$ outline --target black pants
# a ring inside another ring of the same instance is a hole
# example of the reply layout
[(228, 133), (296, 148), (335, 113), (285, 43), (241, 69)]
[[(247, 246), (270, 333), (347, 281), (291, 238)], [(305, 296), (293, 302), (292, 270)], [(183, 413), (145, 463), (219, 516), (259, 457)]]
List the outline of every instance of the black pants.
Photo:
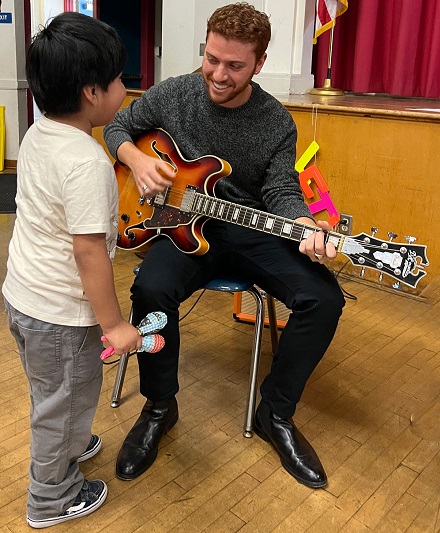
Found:
[(271, 371), (262, 384), (261, 391), (263, 400), (269, 404), (273, 412), (284, 418), (290, 417), (294, 412), (308, 379), (323, 356), (333, 337), (345, 302), (337, 281), (325, 266), (315, 263), (298, 251), (298, 243), (278, 237), (219, 221), (209, 220), (204, 227), (204, 234), (210, 245), (209, 251), (200, 257), (181, 253), (167, 237), (158, 238), (146, 255), (132, 288), (133, 312), (133, 323), (137, 325), (147, 313), (153, 311), (162, 311), (167, 314), (168, 323), (161, 333), (165, 339), (165, 346), (157, 356), (139, 355), (138, 360), (140, 375), (140, 391), (147, 398), (156, 401), (169, 399), (178, 392), (178, 362), (180, 345), (179, 324), (179, 305), (211, 279), (229, 274), (236, 274), (250, 279), (261, 288), (286, 305), (292, 312), (280, 337), (278, 351), (273, 360)]

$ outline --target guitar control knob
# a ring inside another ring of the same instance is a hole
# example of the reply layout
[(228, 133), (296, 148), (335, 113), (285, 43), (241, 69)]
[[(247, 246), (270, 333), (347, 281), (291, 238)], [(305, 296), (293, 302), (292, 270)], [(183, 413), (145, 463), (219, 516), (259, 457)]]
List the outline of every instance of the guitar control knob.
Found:
[(121, 218), (123, 222), (128, 223), (130, 219), (130, 216), (127, 214), (125, 213), (121, 215)]
[(136, 238), (136, 236), (134, 232), (129, 232), (127, 236), (129, 240), (134, 241)]

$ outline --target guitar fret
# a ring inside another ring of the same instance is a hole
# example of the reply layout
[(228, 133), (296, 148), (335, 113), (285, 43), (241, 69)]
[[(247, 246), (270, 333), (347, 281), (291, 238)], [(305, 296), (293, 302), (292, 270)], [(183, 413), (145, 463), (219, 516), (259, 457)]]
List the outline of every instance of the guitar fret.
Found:
[(290, 223), (286, 222), (283, 223), (282, 232), (283, 234), (288, 235), (290, 236), (293, 226), (293, 224), (289, 222)]
[(302, 240), (303, 233), (303, 229), (305, 229), (301, 226), (294, 225), (292, 233), (292, 238), (293, 238), (298, 241)]
[(222, 201), (222, 207), (223, 207), (221, 215), (223, 220), (228, 220), (228, 218), (229, 206), (227, 202)]
[(263, 231), (264, 229), (264, 223), (266, 218), (266, 214), (260, 213), (258, 216), (255, 226), (259, 231)]
[(197, 212), (201, 213), (202, 211), (203, 206), (204, 198), (203, 196), (199, 196), (197, 200)]
[(200, 204), (202, 200), (203, 199), (199, 196), (196, 196), (195, 199), (193, 209), (193, 211), (198, 212), (200, 211)]
[(234, 222), (234, 215), (236, 212), (238, 216), (238, 211), (236, 207), (232, 204), (230, 204), (228, 210), (228, 219), (230, 222)]
[(243, 208), (242, 211), (242, 223), (243, 225), (248, 227), (251, 225), (252, 215), (250, 211), (246, 208)]
[(207, 214), (208, 213), (209, 203), (209, 198), (210, 197), (206, 196), (204, 201), (203, 204), (203, 213)]
[(224, 212), (225, 204), (224, 202), (220, 202), (220, 206), (218, 212), (218, 217), (221, 218), (222, 218), (223, 212)]
[(215, 210), (217, 206), (215, 202), (214, 201), (210, 201), (209, 204), (210, 205), (209, 212), (211, 216), (214, 216), (215, 214)]
[(274, 233), (277, 235), (281, 235), (283, 226), (282, 221), (278, 218), (276, 218), (275, 221), (274, 228), (272, 232), (273, 233)]
[(270, 216), (268, 216), (266, 221), (265, 226), (266, 230), (272, 232), (275, 221), (275, 219)]

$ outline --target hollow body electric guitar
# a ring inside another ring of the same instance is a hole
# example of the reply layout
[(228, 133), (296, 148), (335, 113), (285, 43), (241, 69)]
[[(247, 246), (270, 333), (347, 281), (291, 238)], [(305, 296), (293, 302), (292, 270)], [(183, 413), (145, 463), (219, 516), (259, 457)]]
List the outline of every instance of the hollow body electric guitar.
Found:
[[(230, 174), (232, 169), (229, 163), (215, 156), (209, 155), (190, 161), (184, 159), (174, 141), (165, 131), (154, 129), (137, 139), (136, 145), (143, 153), (167, 162), (174, 170), (173, 186), (145, 202), (139, 193), (130, 168), (116, 163), (115, 168), (119, 190), (119, 223), (118, 248), (141, 251), (149, 247), (157, 236), (164, 235), (170, 238), (177, 248), (186, 253), (200, 255), (208, 252), (209, 244), (203, 236), (203, 225), (210, 217), (299, 242), (320, 229), (313, 226), (298, 223), (286, 218), (216, 198), (214, 194), (214, 186), (219, 179)], [(413, 288), (426, 273), (424, 267), (428, 265), (425, 245), (414, 245), (410, 237), (407, 244), (384, 241), (363, 233), (352, 237), (329, 231), (326, 235), (326, 242), (331, 241), (337, 250), (347, 256), (353, 264), (385, 273)]]

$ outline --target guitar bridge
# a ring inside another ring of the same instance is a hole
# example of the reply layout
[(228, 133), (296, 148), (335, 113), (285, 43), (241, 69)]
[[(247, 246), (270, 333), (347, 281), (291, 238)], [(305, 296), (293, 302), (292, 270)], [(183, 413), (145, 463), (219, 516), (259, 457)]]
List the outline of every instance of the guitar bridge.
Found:
[(182, 201), (180, 207), (180, 211), (188, 213), (188, 212), (192, 212), (192, 208), (197, 190), (197, 189), (193, 187), (187, 186), (187, 187), (183, 195)]

